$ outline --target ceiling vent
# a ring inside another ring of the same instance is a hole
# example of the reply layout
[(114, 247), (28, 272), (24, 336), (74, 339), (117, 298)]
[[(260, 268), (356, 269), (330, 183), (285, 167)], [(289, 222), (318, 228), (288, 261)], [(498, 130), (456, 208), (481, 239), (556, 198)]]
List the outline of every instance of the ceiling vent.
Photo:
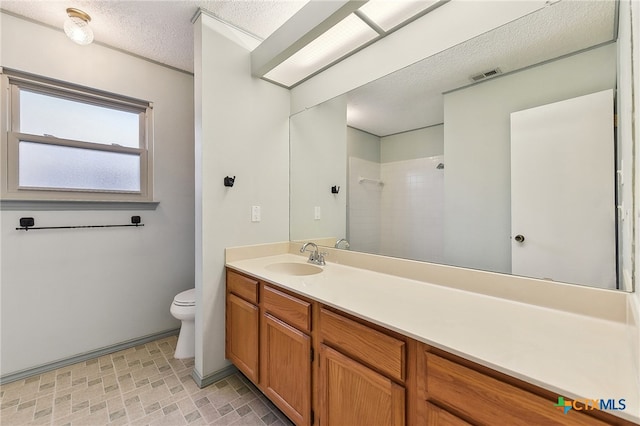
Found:
[(480, 73), (471, 76), (470, 78), (473, 82), (477, 82), (488, 78), (493, 77), (502, 73), (502, 71), (498, 68), (494, 68), (494, 69)]

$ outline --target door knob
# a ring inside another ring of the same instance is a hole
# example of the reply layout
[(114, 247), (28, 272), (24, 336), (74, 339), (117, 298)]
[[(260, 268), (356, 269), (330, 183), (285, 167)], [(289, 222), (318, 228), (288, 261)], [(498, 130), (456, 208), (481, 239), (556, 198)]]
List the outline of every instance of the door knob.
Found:
[(514, 239), (516, 239), (514, 240), (520, 243), (524, 242), (525, 238), (523, 235), (519, 234), (517, 235), (516, 235)]

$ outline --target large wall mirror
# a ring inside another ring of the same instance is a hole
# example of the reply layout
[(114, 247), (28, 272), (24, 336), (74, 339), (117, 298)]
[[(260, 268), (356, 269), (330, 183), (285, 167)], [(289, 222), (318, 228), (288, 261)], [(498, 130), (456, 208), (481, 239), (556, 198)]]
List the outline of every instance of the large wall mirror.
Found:
[(495, 29), (354, 90), (290, 117), (291, 181), (290, 238), (295, 241), (309, 241), (350, 250), (610, 289), (632, 290), (631, 265), (633, 261), (633, 157), (631, 129), (631, 51), (625, 2), (562, 0)]

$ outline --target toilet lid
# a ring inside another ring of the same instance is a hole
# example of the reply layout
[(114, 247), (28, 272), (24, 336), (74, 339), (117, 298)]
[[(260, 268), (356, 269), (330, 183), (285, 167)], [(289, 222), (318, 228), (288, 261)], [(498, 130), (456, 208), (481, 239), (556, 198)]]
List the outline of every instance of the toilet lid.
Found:
[(173, 303), (177, 306), (195, 306), (195, 287), (194, 289), (190, 289), (182, 292), (175, 296)]

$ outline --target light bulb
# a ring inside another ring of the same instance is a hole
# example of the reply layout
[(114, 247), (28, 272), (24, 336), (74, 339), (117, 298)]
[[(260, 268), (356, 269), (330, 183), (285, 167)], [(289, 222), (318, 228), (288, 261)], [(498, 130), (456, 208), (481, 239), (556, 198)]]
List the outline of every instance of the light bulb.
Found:
[(89, 15), (77, 9), (70, 8), (66, 10), (69, 17), (64, 21), (64, 31), (69, 38), (78, 44), (85, 45), (92, 43), (94, 37), (93, 32), (89, 26), (88, 23), (91, 19)]

